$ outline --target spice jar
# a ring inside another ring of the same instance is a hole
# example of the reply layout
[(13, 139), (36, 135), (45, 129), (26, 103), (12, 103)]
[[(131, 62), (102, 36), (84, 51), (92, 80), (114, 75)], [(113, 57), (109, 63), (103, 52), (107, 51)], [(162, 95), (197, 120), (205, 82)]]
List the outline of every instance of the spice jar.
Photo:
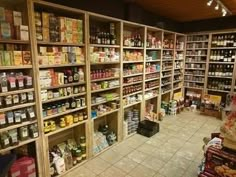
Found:
[(57, 106), (58, 113), (62, 113), (62, 106), (63, 105), (59, 104)]
[(53, 115), (58, 113), (58, 111), (57, 106), (53, 105), (52, 108), (52, 113)]
[(4, 113), (0, 113), (0, 128), (2, 128), (6, 127), (7, 124), (5, 114)]
[(22, 126), (24, 127), (20, 127), (19, 130), (19, 137), (21, 141), (27, 140), (29, 136), (28, 127), (26, 126)]
[(78, 97), (76, 100), (77, 109), (78, 108), (82, 107), (81, 106), (81, 101)]
[(75, 123), (79, 122), (79, 115), (75, 113), (74, 115), (73, 113), (73, 122)]
[(66, 107), (64, 103), (61, 104), (62, 108), (62, 112), (65, 112), (66, 111)]
[(47, 116), (51, 116), (53, 114), (52, 109), (49, 105), (47, 108)]
[(33, 124), (29, 126), (29, 133), (31, 138), (37, 138), (39, 135), (38, 127), (37, 124)]
[(78, 121), (83, 121), (84, 117), (83, 119), (83, 113), (79, 113), (78, 119), (80, 120)]
[(59, 124), (61, 128), (64, 128), (66, 125), (65, 118), (61, 118), (60, 120), (60, 124)]
[(8, 131), (9, 135), (10, 142), (11, 146), (14, 146), (19, 144), (18, 136), (17, 129), (12, 129), (14, 130), (10, 130)]
[(82, 160), (82, 153), (80, 149), (77, 149), (76, 151), (76, 155), (75, 153), (77, 160), (77, 161), (79, 164)]
[(47, 117), (47, 112), (46, 108), (43, 108), (43, 117)]
[(8, 125), (10, 125), (14, 124), (14, 113), (11, 111), (10, 111), (6, 113), (6, 120)]
[(10, 146), (10, 142), (8, 133), (7, 132), (3, 132), (5, 133), (2, 133), (0, 137), (1, 141), (1, 146), (2, 148), (6, 148)]

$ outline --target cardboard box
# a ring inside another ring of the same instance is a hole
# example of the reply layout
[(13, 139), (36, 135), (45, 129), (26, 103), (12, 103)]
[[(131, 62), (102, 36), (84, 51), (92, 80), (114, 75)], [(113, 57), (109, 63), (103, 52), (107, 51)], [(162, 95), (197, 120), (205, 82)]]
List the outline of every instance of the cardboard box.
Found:
[(13, 56), (12, 51), (4, 51), (3, 54), (4, 54), (3, 59), (3, 66), (11, 66), (12, 64), (12, 60)]
[(43, 28), (43, 41), (49, 41), (49, 28)]
[(22, 40), (27, 41), (29, 40), (29, 31), (28, 26), (22, 25), (18, 26), (16, 28), (16, 37), (18, 40)]
[(18, 26), (22, 25), (22, 13), (17, 11), (13, 11), (13, 18), (14, 26)]
[(4, 7), (0, 7), (0, 22), (4, 22), (5, 20), (5, 8)]
[(51, 14), (44, 12), (42, 12), (42, 26), (45, 28), (49, 28), (49, 15)]
[(12, 31), (10, 23), (5, 22), (1, 22), (0, 24), (1, 28), (0, 29), (1, 33), (0, 34), (2, 35), (0, 35), (2, 39), (11, 39), (12, 35), (12, 33), (11, 29)]
[(66, 18), (64, 17), (59, 17), (59, 25), (60, 27), (59, 28), (61, 32), (65, 32), (66, 30)]
[(22, 57), (22, 51), (13, 51), (13, 61), (15, 62), (13, 62), (15, 66), (19, 66), (23, 64)]

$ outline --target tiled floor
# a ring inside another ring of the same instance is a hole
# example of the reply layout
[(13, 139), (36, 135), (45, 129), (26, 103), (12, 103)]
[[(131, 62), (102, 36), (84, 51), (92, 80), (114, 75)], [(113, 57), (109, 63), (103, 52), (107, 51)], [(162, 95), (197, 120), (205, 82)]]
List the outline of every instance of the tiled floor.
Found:
[(161, 123), (161, 128), (160, 132), (151, 138), (147, 138), (137, 134), (127, 139), (108, 150), (102, 154), (86, 163), (67, 175), (66, 177), (197, 177), (197, 171), (199, 163), (203, 156), (202, 148), (203, 144), (202, 137), (209, 136), (211, 132), (218, 132), (221, 121), (214, 118), (202, 116), (197, 113), (188, 112), (184, 112), (174, 117), (166, 117)]

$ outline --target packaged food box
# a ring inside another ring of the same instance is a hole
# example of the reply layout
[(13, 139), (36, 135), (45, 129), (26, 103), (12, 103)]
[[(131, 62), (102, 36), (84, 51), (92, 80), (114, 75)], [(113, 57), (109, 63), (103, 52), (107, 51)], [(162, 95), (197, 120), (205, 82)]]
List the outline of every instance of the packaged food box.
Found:
[(11, 27), (10, 23), (5, 22), (1, 22), (0, 25), (1, 29), (0, 27), (0, 35), (2, 39), (11, 39), (12, 35)]
[(13, 51), (13, 58), (14, 64), (15, 66), (19, 66), (23, 64), (22, 57), (22, 51)]
[(22, 13), (18, 11), (13, 11), (13, 18), (14, 26), (18, 26), (22, 25)]

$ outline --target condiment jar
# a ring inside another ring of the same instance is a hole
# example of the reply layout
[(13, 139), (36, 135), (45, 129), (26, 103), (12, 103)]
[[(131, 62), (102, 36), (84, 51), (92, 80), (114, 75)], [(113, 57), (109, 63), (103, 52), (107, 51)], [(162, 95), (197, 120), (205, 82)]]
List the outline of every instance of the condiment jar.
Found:
[(60, 124), (59, 124), (61, 128), (64, 128), (66, 125), (65, 118), (61, 118), (60, 120)]

